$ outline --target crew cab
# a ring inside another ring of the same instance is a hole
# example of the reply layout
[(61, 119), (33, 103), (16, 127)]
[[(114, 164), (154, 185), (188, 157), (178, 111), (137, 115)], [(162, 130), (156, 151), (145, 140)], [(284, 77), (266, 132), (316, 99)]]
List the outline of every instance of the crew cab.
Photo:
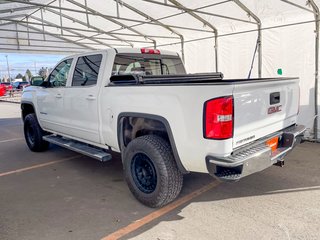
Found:
[(63, 59), (55, 66), (47, 78), (25, 89), (22, 96), (21, 105), (26, 143), (32, 151), (47, 151), (50, 142), (84, 154), (102, 161), (110, 160), (112, 151), (121, 152), (125, 178), (132, 193), (142, 203), (151, 207), (160, 207), (174, 200), (179, 194), (183, 184), (183, 175), (192, 172), (208, 173), (221, 181), (237, 181), (241, 178), (260, 171), (275, 164), (283, 165), (284, 157), (298, 143), (305, 130), (304, 126), (296, 124), (299, 107), (299, 80), (295, 78), (223, 79), (223, 74), (218, 72), (210, 73), (187, 74), (183, 64), (177, 53), (154, 49), (123, 49), (102, 50), (70, 56)]

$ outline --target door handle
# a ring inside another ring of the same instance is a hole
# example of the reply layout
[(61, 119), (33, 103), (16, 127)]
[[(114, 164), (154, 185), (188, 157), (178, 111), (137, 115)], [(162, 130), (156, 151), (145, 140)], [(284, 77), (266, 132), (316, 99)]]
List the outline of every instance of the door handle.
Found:
[(60, 94), (56, 94), (55, 97), (58, 98), (62, 98), (62, 95)]
[(93, 95), (89, 95), (85, 98), (88, 100), (96, 100), (96, 96), (95, 98)]

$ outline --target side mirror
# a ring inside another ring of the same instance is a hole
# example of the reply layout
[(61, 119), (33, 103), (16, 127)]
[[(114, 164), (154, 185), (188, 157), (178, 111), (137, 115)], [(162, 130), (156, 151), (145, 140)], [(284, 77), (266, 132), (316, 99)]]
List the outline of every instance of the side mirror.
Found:
[(30, 85), (35, 86), (42, 86), (43, 82), (44, 82), (44, 78), (40, 76), (34, 76), (36, 77), (32, 77), (30, 83)]

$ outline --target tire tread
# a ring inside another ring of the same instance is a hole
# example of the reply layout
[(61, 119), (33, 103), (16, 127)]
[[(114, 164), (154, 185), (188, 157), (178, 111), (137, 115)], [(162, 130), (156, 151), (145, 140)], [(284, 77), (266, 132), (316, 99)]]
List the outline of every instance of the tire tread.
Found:
[[(136, 145), (140, 146), (144, 146), (147, 148), (152, 148), (157, 156), (156, 159), (161, 159), (164, 161), (156, 161), (157, 167), (159, 169), (160, 179), (158, 177), (158, 181), (160, 181), (160, 189), (159, 194), (152, 199), (146, 197), (142, 194), (135, 188), (127, 175), (128, 173), (125, 168), (126, 178), (129, 188), (136, 198), (144, 204), (150, 207), (161, 207), (176, 199), (180, 192), (182, 188), (183, 182), (183, 174), (179, 170), (174, 159), (173, 155), (172, 150), (169, 143), (162, 138), (158, 136), (154, 135), (146, 135), (137, 138), (130, 142), (127, 147), (127, 151), (131, 151)], [(127, 152), (123, 155), (127, 156)], [(125, 157), (125, 161), (127, 160)]]

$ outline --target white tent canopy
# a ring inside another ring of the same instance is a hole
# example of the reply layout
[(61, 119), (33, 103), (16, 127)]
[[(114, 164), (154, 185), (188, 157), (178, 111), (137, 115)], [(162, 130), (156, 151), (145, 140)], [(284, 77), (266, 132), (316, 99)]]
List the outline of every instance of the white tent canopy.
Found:
[(219, 71), (223, 72), (226, 78), (247, 78), (251, 71), (251, 77), (272, 77), (277, 76), (278, 68), (282, 70), (284, 76), (300, 77), (301, 101), (299, 122), (307, 125), (311, 138), (320, 136), (319, 119), (314, 121), (319, 108), (319, 95), (317, 90), (319, 43), (319, 14), (320, 0), (205, 0), (199, 1), (181, 0), (31, 0), (0, 0), (0, 51), (12, 52), (51, 53), (68, 54), (109, 47), (154, 47), (177, 51), (184, 60), (188, 72), (196, 72)]

